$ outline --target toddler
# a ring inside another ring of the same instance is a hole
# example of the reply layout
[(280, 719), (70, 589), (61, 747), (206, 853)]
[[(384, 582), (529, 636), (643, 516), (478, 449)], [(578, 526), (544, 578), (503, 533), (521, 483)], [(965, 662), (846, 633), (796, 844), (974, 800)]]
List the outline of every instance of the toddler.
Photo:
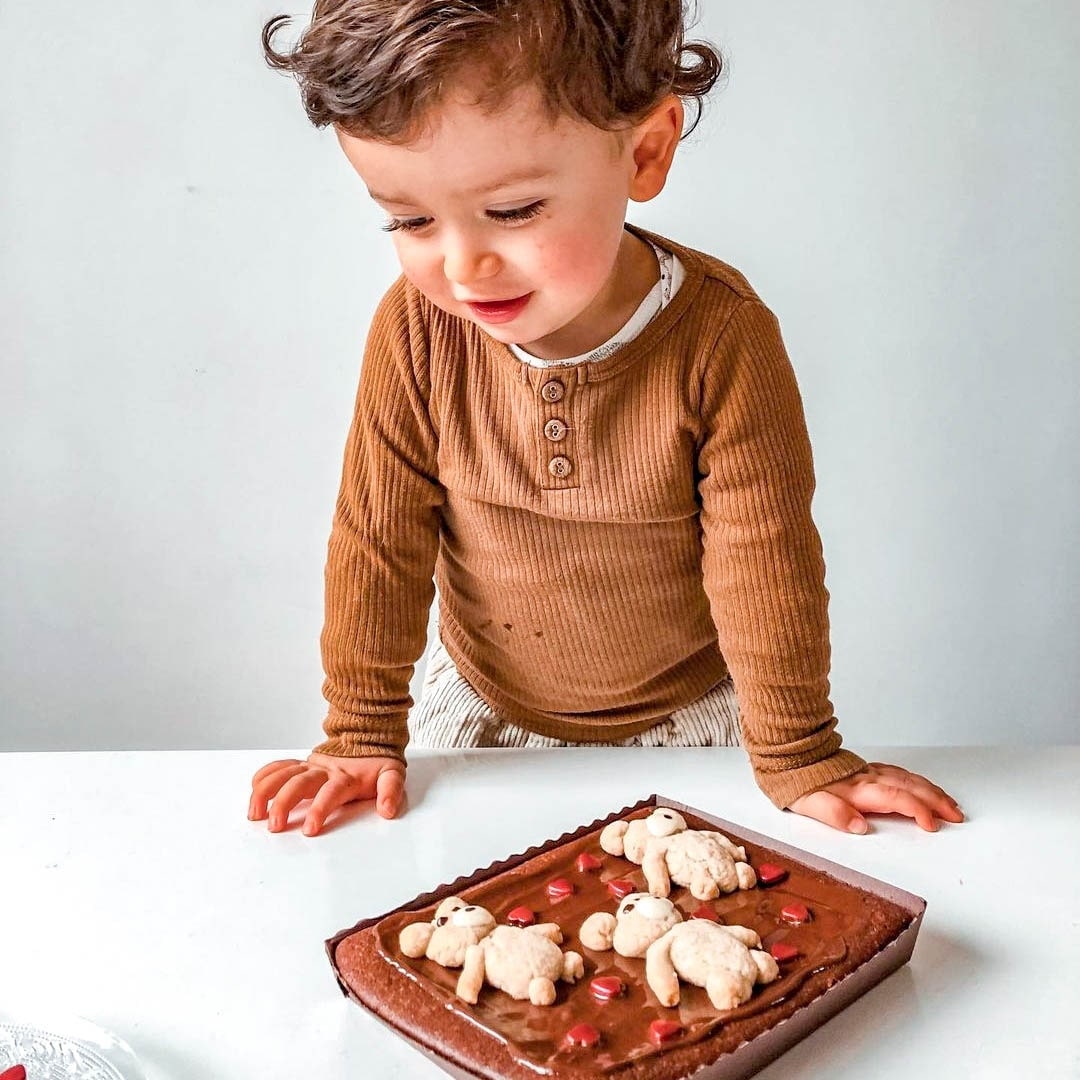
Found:
[[(332, 127), (346, 156), (383, 212), (403, 271), (382, 300), (369, 332), (328, 552), (323, 650), (328, 736), (305, 761), (273, 761), (254, 777), (248, 816), (278, 831), (305, 800), (304, 833), (316, 835), (337, 806), (372, 798), (380, 815), (393, 818), (403, 802), (406, 742), (427, 746), (736, 745), (741, 737), (761, 789), (776, 804), (853, 832), (866, 832), (865, 812), (905, 814), (926, 829), (963, 818), (954, 800), (926, 778), (842, 750), (829, 697), (829, 643), (823, 559), (810, 508), (815, 478), (799, 393), (775, 318), (738, 271), (711, 256), (626, 223), (627, 202), (651, 200), (662, 190), (685, 125), (684, 103), (697, 114), (722, 65), (711, 45), (685, 42), (681, 0), (318, 0), (311, 23), (290, 53), (277, 52), (271, 40), (286, 18), (270, 19), (262, 33), (267, 60), (297, 77), (311, 122)], [(440, 639), (412, 716), (409, 680), (422, 652), (437, 583)]]

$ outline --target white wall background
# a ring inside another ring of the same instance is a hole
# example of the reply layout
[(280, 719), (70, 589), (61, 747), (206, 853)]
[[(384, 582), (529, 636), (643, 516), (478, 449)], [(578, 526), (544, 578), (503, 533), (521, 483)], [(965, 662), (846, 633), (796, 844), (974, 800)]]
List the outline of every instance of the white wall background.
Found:
[[(127, 0), (104, 6), (69, 2), (1, 6), (0, 265), (2, 484), (0, 491), (0, 748), (304, 746), (320, 738), (322, 562), (366, 324), (396, 265), (379, 217), (328, 133), (309, 128), (292, 82), (262, 67), (258, 29), (279, 7), (268, 0), (194, 1), (179, 9)], [(730, 79), (681, 153), (669, 190), (633, 218), (740, 267), (779, 316), (803, 389), (820, 478), (816, 512), (826, 547), (832, 601), (835, 703), (848, 744), (1076, 742), (1080, 678), (1080, 491), (1080, 272), (1080, 27), (1074, 0), (822, 0), (757, 0), (752, 4), (705, 0), (700, 32), (719, 42), (730, 60)]]

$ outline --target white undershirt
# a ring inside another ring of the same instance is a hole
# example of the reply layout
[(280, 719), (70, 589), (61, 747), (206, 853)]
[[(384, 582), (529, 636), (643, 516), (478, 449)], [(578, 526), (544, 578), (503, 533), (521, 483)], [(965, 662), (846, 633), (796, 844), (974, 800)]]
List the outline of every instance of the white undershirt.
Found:
[(596, 361), (607, 357), (638, 336), (659, 312), (666, 308), (681, 286), (685, 278), (684, 267), (676, 255), (661, 248), (649, 241), (658, 261), (660, 272), (659, 279), (623, 327), (604, 343), (584, 354), (566, 359), (546, 360), (533, 356), (517, 345), (511, 343), (510, 348), (519, 359), (531, 366), (542, 368), (574, 365)]

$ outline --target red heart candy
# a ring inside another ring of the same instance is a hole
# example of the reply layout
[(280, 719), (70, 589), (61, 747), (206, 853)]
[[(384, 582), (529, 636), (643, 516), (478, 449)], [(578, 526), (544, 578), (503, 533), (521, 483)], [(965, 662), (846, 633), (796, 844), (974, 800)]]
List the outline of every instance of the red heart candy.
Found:
[(658, 1019), (650, 1023), (649, 1030), (649, 1039), (658, 1046), (670, 1041), (682, 1033), (683, 1029), (679, 1023), (670, 1020)]
[(4, 1070), (0, 1075), (0, 1080), (26, 1080), (27, 1075), (25, 1066), (21, 1064), (17, 1064)]
[(787, 905), (781, 909), (780, 915), (783, 920), (792, 924), (799, 924), (809, 922), (812, 917), (811, 913), (807, 907), (803, 904), (798, 902), (794, 902)]
[(769, 952), (778, 963), (784, 963), (794, 959), (799, 956), (799, 950), (794, 946), (785, 942), (777, 942), (770, 946)]
[(545, 888), (548, 896), (554, 903), (567, 898), (572, 895), (574, 891), (574, 885), (564, 878), (559, 878), (548, 882)]
[(527, 907), (523, 906), (518, 906), (511, 910), (507, 915), (507, 921), (512, 925), (520, 927), (526, 927), (535, 923), (536, 917), (533, 911)]
[(784, 868), (775, 864), (767, 863), (763, 863), (757, 869), (757, 873), (759, 884), (765, 887), (772, 886), (786, 879), (788, 875), (788, 871)]
[(600, 1033), (593, 1025), (586, 1023), (580, 1023), (569, 1030), (565, 1037), (566, 1042), (573, 1046), (588, 1048), (594, 1047), (600, 1041)]
[(713, 907), (703, 904), (691, 913), (691, 918), (703, 919), (711, 922), (720, 923), (720, 917)]
[(602, 976), (593, 979), (590, 984), (590, 992), (597, 1001), (603, 1003), (611, 1000), (623, 993), (625, 986), (619, 978), (614, 976)]
[(621, 900), (626, 896), (634, 892), (639, 891), (637, 886), (631, 881), (624, 879), (616, 879), (607, 882), (607, 888), (610, 894), (617, 899)]
[(592, 872), (598, 870), (603, 866), (602, 861), (592, 854), (588, 852), (582, 852), (577, 858), (575, 862), (575, 866), (578, 872)]

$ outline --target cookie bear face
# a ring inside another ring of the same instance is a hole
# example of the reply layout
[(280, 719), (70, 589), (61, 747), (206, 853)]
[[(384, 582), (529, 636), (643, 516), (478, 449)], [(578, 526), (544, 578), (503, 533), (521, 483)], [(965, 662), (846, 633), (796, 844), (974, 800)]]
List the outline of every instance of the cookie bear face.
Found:
[(470, 905), (458, 897), (448, 897), (438, 907), (429, 923), (417, 923), (404, 927), (399, 936), (399, 946), (405, 955), (414, 958), (424, 956), (445, 967), (454, 968), (462, 966), (467, 948), (480, 941), (495, 929), (496, 921), (488, 910), (477, 905)]
[(669, 899), (654, 897), (646, 893), (635, 893), (627, 896), (620, 903), (616, 913), (616, 923), (612, 938), (612, 946), (618, 954), (627, 957), (643, 957), (651, 944), (674, 926), (682, 921), (682, 915)]
[(583, 923), (579, 931), (579, 939), (585, 947), (594, 951), (605, 951), (612, 948), (620, 955), (627, 957), (643, 957), (650, 944), (672, 927), (682, 921), (682, 915), (670, 900), (651, 896), (647, 893), (632, 893), (623, 898), (615, 914), (604, 912), (593, 913)]

